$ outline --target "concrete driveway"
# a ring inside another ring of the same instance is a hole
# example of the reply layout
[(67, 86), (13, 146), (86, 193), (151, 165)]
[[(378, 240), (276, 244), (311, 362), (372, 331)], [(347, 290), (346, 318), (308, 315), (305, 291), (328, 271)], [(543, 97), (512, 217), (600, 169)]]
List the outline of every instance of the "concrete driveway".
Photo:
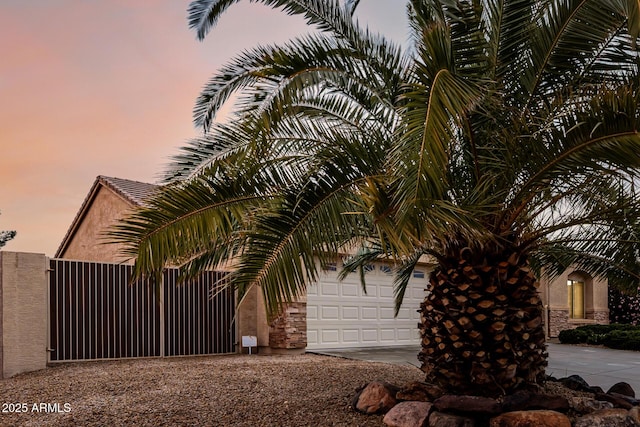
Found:
[[(615, 383), (623, 381), (629, 383), (640, 396), (640, 352), (548, 343), (549, 361), (546, 374), (559, 378), (577, 374), (586, 380), (590, 385), (602, 387), (605, 391)], [(322, 354), (353, 359), (400, 364), (409, 364), (417, 367), (421, 366), (416, 358), (420, 348), (416, 346), (398, 347), (322, 350), (309, 351), (318, 354)]]

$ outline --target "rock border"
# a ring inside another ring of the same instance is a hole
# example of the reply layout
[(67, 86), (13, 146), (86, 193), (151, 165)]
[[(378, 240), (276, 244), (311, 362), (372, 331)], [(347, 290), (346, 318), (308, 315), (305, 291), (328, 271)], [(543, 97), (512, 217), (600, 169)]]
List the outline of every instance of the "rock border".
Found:
[(352, 409), (365, 414), (384, 414), (383, 423), (391, 427), (640, 427), (640, 402), (631, 386), (624, 382), (617, 383), (606, 392), (599, 387), (593, 387), (577, 374), (559, 379), (548, 377), (546, 384), (537, 391), (524, 390), (496, 399), (478, 396), (450, 395), (434, 385), (423, 382), (414, 382), (400, 387), (380, 381), (371, 382), (359, 388), (352, 402)]

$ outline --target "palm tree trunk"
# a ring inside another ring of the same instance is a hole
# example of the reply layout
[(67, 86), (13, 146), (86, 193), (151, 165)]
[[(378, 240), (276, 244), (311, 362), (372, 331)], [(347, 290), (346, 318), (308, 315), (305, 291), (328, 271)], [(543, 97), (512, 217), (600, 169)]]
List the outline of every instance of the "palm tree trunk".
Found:
[(482, 256), (470, 256), (471, 249), (465, 247), (454, 256), (443, 259), (431, 276), (427, 297), (421, 305), (421, 318), (422, 348), (418, 357), (429, 381), (452, 393), (497, 396), (527, 385), (539, 383), (543, 380), (547, 357), (543, 324), (541, 300), (537, 291), (538, 283), (524, 255), (512, 251), (495, 254), (474, 254)]

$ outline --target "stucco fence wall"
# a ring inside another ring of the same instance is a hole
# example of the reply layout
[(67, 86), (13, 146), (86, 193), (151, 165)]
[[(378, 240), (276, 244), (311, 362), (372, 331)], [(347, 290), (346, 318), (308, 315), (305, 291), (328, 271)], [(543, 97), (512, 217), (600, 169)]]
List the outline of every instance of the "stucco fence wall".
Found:
[(0, 251), (0, 378), (7, 378), (22, 372), (44, 369), (47, 364), (47, 257), (43, 254), (21, 253)]
[[(7, 378), (17, 374), (46, 368), (49, 361), (48, 347), (49, 337), (48, 310), (49, 260), (44, 254), (24, 253), (0, 251), (0, 378)], [(248, 335), (257, 336), (260, 353), (267, 354), (278, 352), (303, 352), (306, 345), (306, 303), (302, 301), (291, 304), (273, 324), (268, 324), (261, 296), (255, 288), (238, 308), (238, 332), (241, 336)], [(238, 341), (237, 349), (241, 352), (248, 352), (250, 349), (243, 349)]]

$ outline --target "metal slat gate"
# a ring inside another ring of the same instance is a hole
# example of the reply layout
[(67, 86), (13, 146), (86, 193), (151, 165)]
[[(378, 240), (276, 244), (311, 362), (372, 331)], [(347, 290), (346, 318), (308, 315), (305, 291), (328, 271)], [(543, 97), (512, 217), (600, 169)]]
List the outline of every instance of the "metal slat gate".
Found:
[(127, 265), (52, 259), (50, 263), (49, 282), (49, 300), (50, 362), (138, 357), (152, 357), (230, 353), (235, 352), (235, 329), (233, 322), (235, 311), (235, 299), (232, 289), (215, 292), (216, 286), (223, 278), (223, 272), (206, 272), (193, 281), (183, 284), (177, 284), (178, 273), (176, 269), (164, 270), (163, 282), (159, 288), (148, 281), (129, 284), (133, 266)]

